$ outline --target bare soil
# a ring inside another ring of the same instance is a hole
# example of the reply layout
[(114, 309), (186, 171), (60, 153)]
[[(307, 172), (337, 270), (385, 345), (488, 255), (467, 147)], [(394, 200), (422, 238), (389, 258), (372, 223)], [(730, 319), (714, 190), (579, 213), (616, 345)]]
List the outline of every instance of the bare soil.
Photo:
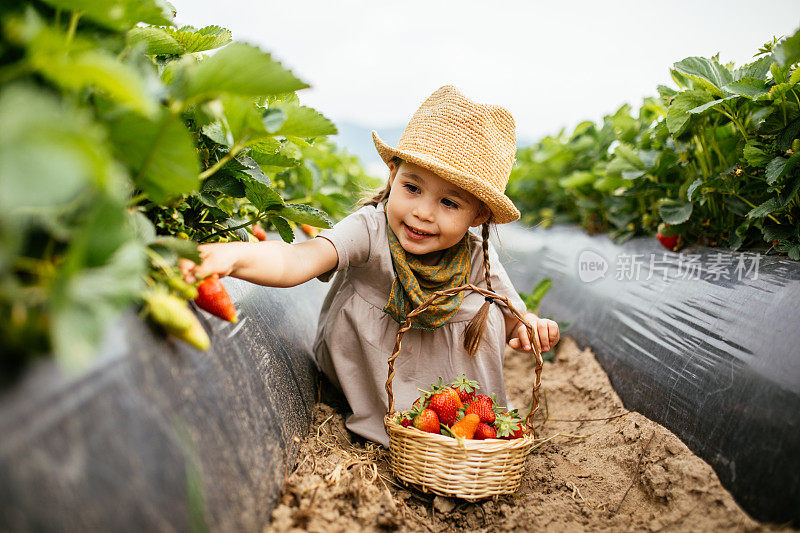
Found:
[[(582, 350), (568, 337), (557, 346), (554, 361), (545, 363), (541, 381), (545, 397), (538, 435), (545, 441), (529, 455), (521, 486), (515, 494), (474, 503), (426, 494), (404, 485), (391, 475), (388, 464), (388, 451), (349, 432), (343, 425), (347, 404), (326, 385), (316, 406), (310, 436), (296, 444), (300, 447), (297, 464), (287, 477), (284, 489), (265, 532), (308, 531), (315, 532), (396, 531), (527, 531), (545, 529), (549, 531), (777, 531), (786, 529), (752, 520), (723, 488), (710, 466), (691, 452), (673, 433), (637, 413), (626, 411), (590, 350)], [(506, 356), (505, 373), (510, 402), (517, 406), (527, 405), (533, 380), (532, 358), (512, 350)]]

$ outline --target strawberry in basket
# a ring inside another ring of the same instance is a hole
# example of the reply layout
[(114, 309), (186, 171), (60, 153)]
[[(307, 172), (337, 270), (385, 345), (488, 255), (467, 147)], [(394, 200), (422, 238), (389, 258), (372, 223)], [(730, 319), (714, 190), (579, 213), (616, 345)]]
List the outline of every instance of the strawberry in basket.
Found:
[(523, 437), (525, 427), (520, 418), (517, 409), (508, 412), (498, 413), (495, 425), (497, 432), (497, 438), (509, 440)]
[(450, 387), (456, 390), (463, 404), (466, 404), (474, 399), (475, 392), (480, 388), (477, 381), (467, 379), (465, 374), (463, 374), (450, 383)]
[(434, 387), (429, 403), (429, 408), (436, 412), (439, 418), (440, 422), (448, 426), (452, 426), (457, 421), (459, 409), (463, 408), (463, 404), (457, 391), (449, 386), (443, 386), (440, 378), (438, 385)]

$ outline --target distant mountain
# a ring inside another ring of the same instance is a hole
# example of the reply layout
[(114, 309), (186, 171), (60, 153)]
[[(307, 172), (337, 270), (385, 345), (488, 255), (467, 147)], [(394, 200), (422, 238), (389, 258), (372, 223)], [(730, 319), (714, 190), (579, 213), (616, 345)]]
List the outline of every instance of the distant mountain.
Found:
[[(383, 140), (391, 146), (396, 146), (405, 127), (378, 128), (371, 128), (348, 122), (337, 122), (336, 125), (339, 133), (334, 136), (330, 136), (329, 139), (350, 153), (358, 157), (369, 174), (379, 177), (385, 176), (387, 167), (378, 154), (372, 141), (371, 130), (375, 129)], [(528, 139), (522, 139), (517, 137), (517, 147), (531, 146), (532, 142)]]

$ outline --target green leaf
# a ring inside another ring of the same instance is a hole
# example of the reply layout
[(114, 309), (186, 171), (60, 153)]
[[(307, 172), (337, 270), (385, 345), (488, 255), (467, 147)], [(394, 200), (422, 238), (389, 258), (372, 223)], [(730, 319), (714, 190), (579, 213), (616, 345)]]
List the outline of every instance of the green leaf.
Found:
[(705, 91), (693, 90), (687, 90), (677, 95), (668, 108), (666, 121), (668, 129), (672, 135), (678, 136), (684, 132), (688, 124), (691, 117), (689, 111), (698, 107), (712, 100), (712, 99)]
[(687, 199), (691, 202), (693, 199), (695, 190), (703, 184), (704, 180), (702, 177), (695, 179), (689, 186), (687, 189)]
[[(602, 192), (614, 191), (622, 187), (629, 187), (632, 183), (630, 179), (626, 179), (625, 177), (620, 177), (607, 175), (601, 177), (592, 184), (595, 190)], [(645, 173), (641, 172), (642, 176)], [(623, 176), (624, 176), (625, 172), (623, 172)]]
[(728, 210), (737, 215), (745, 217), (751, 209), (749, 205), (740, 199), (735, 197), (729, 196), (723, 196), (722, 200)]
[(153, 202), (160, 203), (172, 197), (198, 190), (200, 184), (198, 156), (191, 136), (180, 119), (165, 112), (156, 121), (130, 113), (122, 113), (108, 120), (109, 129), (118, 157), (130, 166), (134, 182)]
[(771, 242), (776, 240), (783, 241), (788, 240), (797, 234), (792, 227), (788, 225), (765, 225), (762, 228), (762, 232), (765, 241)]
[(156, 25), (171, 25), (173, 16), (171, 5), (166, 2), (155, 0), (44, 0), (45, 3), (67, 12), (80, 12), (82, 17), (93, 21), (108, 28), (119, 31), (129, 30), (139, 22)]
[(693, 208), (693, 203), (681, 203), (674, 201), (660, 205), (659, 212), (662, 220), (668, 224), (675, 225), (680, 224), (686, 221), (690, 218)]
[(128, 45), (132, 48), (144, 44), (144, 49), (146, 54), (155, 55), (161, 55), (170, 54), (179, 55), (186, 52), (185, 46), (176, 40), (165, 28), (154, 27), (135, 27), (128, 31), (126, 38)]
[(700, 114), (708, 109), (728, 100), (738, 98), (738, 95), (733, 95), (725, 98), (715, 100), (694, 108), (687, 111), (687, 113), (692, 114)]
[(290, 71), (283, 68), (279, 62), (272, 59), (270, 54), (250, 45), (234, 42), (218, 51), (212, 56), (202, 62), (191, 72), (186, 94), (187, 99), (209, 98), (219, 94), (229, 94), (245, 96), (256, 96), (276, 94), (293, 91), (308, 87), (308, 85), (295, 77)]
[(769, 155), (759, 148), (751, 144), (747, 144), (743, 150), (743, 158), (752, 166), (762, 167), (768, 164), (771, 160)]
[(284, 219), (278, 216), (269, 215), (268, 220), (274, 225), (278, 232), (281, 237), (285, 242), (290, 243), (294, 241), (294, 233), (291, 227), (288, 222)]
[(308, 224), (315, 227), (324, 228), (330, 228), (333, 224), (327, 214), (317, 209), (307, 205), (301, 204), (287, 204), (276, 212), (281, 216), (298, 224)]
[(91, 87), (99, 90), (115, 101), (143, 114), (150, 115), (155, 112), (157, 105), (148, 95), (145, 89), (142, 78), (132, 67), (122, 63), (112, 56), (100, 51), (90, 51), (76, 56), (60, 55), (36, 55), (32, 61), (35, 67), (45, 76), (62, 87), (68, 89), (80, 89)]
[(774, 48), (773, 55), (776, 62), (782, 66), (790, 66), (800, 61), (800, 31), (797, 31), (795, 34), (783, 40)]
[(593, 173), (584, 171), (576, 171), (558, 181), (558, 185), (563, 188), (568, 188), (572, 189), (581, 187), (581, 186), (590, 184), (595, 181), (596, 177)]
[(60, 101), (32, 86), (19, 85), (6, 88), (0, 94), (0, 192), (0, 217), (13, 216), (15, 210), (53, 206), (66, 203), (88, 188), (94, 186), (118, 186), (120, 176), (108, 149), (104, 130), (95, 123), (88, 112), (73, 108), (65, 101)]
[(251, 178), (244, 181), (245, 191), (245, 195), (250, 202), (260, 211), (265, 211), (275, 207), (281, 207), (285, 205), (283, 200), (277, 192), (268, 186), (254, 179)]
[(786, 193), (781, 195), (782, 197), (781, 207), (786, 207), (797, 195), (800, 190), (800, 176), (796, 176), (791, 185), (786, 184), (788, 185), (782, 192)]
[(634, 167), (640, 170), (646, 170), (647, 166), (644, 164), (635, 151), (630, 145), (621, 144), (615, 148), (615, 155), (622, 157), (624, 159)]
[(167, 33), (183, 46), (185, 52), (194, 53), (219, 48), (230, 43), (232, 39), (230, 30), (225, 29), (218, 26), (209, 26), (199, 29), (199, 30), (191, 26), (184, 26), (178, 29), (170, 28), (163, 28)]
[(720, 97), (724, 96), (721, 88), (733, 81), (733, 77), (730, 71), (716, 60), (700, 57), (690, 57), (674, 64), (674, 68), (689, 77), (694, 81), (699, 83), (702, 87), (712, 94)]
[(774, 61), (772, 55), (766, 55), (753, 62), (734, 70), (733, 77), (734, 82), (746, 78), (752, 78), (757, 80), (766, 81), (766, 75), (770, 72), (770, 67)]
[(202, 193), (216, 191), (228, 196), (235, 198), (241, 198), (245, 196), (245, 189), (243, 184), (236, 176), (231, 173), (227, 173), (220, 171), (203, 181), (201, 188)]
[(185, 258), (199, 264), (201, 260), (196, 242), (190, 240), (173, 237), (161, 237), (149, 244), (150, 248), (162, 257), (168, 262), (172, 263), (178, 258)]
[(742, 78), (723, 87), (727, 91), (737, 95), (746, 96), (755, 99), (769, 92), (769, 88), (763, 80), (752, 78)]
[(788, 159), (779, 156), (772, 159), (767, 166), (765, 175), (767, 184), (772, 184), (792, 170), (800, 161), (800, 153), (796, 153), (791, 155)]
[(776, 210), (780, 208), (780, 202), (778, 198), (771, 198), (758, 206), (752, 209), (747, 215), (748, 218), (759, 218), (764, 217)]
[(267, 136), (267, 132), (261, 120), (260, 111), (255, 105), (251, 98), (231, 95), (223, 95), (220, 99), (224, 112), (222, 120), (222, 131), (227, 139), (233, 139), (233, 144), (240, 144), (246, 139), (248, 143)]
[(86, 367), (91, 360), (108, 326), (127, 308), (136, 300), (143, 289), (143, 277), (146, 271), (146, 261), (141, 246), (135, 241), (120, 248), (112, 255), (107, 263), (100, 266), (76, 270), (65, 276), (60, 276), (56, 279), (50, 304), (52, 325), (51, 331), (56, 359), (66, 369), (73, 372)]
[(250, 146), (250, 154), (254, 161), (261, 166), (286, 167), (291, 167), (296, 166), (301, 162), (302, 156), (298, 151), (274, 139), (266, 138)]
[(337, 130), (335, 126), (331, 121), (315, 110), (311, 108), (292, 104), (281, 103), (277, 103), (272, 106), (280, 109), (286, 113), (286, 119), (278, 130), (271, 132), (277, 135), (303, 137), (314, 137), (326, 135), (333, 135), (337, 134)]

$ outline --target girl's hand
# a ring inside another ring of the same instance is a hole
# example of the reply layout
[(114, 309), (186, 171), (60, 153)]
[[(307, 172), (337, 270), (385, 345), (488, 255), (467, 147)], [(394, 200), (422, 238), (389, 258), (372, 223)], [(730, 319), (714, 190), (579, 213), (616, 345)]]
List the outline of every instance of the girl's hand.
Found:
[(201, 261), (199, 265), (192, 261), (187, 259), (180, 259), (178, 266), (184, 279), (188, 283), (193, 283), (198, 280), (216, 274), (223, 277), (231, 274), (235, 267), (239, 256), (238, 251), (238, 247), (228, 245), (228, 243), (218, 243), (214, 244), (206, 244), (197, 246)]
[[(539, 318), (534, 314), (530, 313), (526, 313), (523, 317), (525, 321), (531, 324), (542, 352), (547, 352), (560, 340), (560, 334), (558, 326), (556, 322), (552, 320)], [(521, 322), (517, 321), (508, 344), (511, 348), (520, 351), (531, 351), (531, 343), (535, 340), (529, 338), (527, 327)]]

